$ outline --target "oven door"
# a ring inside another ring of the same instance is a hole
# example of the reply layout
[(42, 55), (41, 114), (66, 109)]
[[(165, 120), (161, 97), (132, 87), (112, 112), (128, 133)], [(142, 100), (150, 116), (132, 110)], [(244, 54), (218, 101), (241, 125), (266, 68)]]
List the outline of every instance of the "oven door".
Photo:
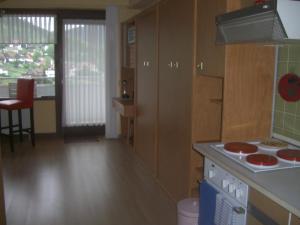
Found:
[(246, 225), (246, 209), (239, 203), (233, 199), (229, 197), (226, 193), (217, 190), (213, 185), (206, 181), (203, 181), (200, 186), (200, 196), (199, 219), (199, 225)]

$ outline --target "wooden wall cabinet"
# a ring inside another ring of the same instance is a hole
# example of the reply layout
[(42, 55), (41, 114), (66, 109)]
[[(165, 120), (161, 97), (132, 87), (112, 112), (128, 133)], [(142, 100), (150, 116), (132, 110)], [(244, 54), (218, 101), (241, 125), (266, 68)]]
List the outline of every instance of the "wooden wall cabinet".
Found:
[(137, 36), (138, 36), (137, 47), (137, 62), (136, 85), (136, 100), (137, 112), (135, 128), (135, 151), (150, 169), (153, 174), (157, 174), (157, 149), (156, 145), (157, 131), (157, 98), (158, 88), (157, 57), (157, 7), (150, 9), (140, 15), (136, 18)]
[(222, 0), (197, 0), (197, 41), (196, 64), (196, 73), (199, 75), (206, 75), (222, 77), (224, 76), (225, 50), (224, 45), (216, 45), (215, 41), (216, 39), (216, 26), (215, 19), (216, 15), (223, 14), (226, 10), (226, 1)]
[[(225, 67), (222, 122), (222, 142), (235, 141), (246, 141), (256, 139), (264, 139), (270, 137), (272, 117), (273, 88), (274, 80), (275, 56), (275, 51), (274, 46), (267, 46), (260, 44), (236, 44), (225, 46)], [(254, 3), (250, 0), (231, 0), (227, 2), (227, 11), (233, 11)]]

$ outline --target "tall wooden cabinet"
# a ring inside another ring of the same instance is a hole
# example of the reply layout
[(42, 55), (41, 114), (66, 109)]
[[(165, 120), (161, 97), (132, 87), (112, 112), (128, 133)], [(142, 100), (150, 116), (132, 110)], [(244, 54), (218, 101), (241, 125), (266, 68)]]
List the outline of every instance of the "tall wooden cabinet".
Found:
[(136, 139), (135, 144), (135, 151), (155, 175), (157, 171), (157, 151), (156, 142), (157, 138), (156, 134), (157, 126), (157, 102), (158, 89), (157, 56), (157, 12), (156, 7), (151, 9), (150, 9), (140, 15), (136, 18), (137, 36), (138, 36), (137, 47), (137, 60), (136, 93), (136, 106), (137, 111), (135, 135)]
[(174, 200), (179, 200), (188, 196), (198, 195), (198, 183), (203, 177), (203, 157), (192, 150), (192, 144), (198, 142), (245, 140), (268, 137), (271, 125), (272, 91), (274, 68), (274, 48), (252, 44), (215, 46), (216, 34), (215, 16), (226, 11), (237, 9), (253, 3), (253, 0), (230, 0), (226, 1), (218, 0), (165, 0), (159, 2), (156, 7), (148, 10), (136, 17), (137, 35), (137, 68), (135, 93), (137, 109), (135, 140), (135, 151), (156, 176), (158, 181)]
[(158, 124), (158, 178), (163, 187), (169, 192), (174, 199), (178, 200), (187, 196), (189, 183), (189, 161), (191, 145), (190, 146), (191, 132), (191, 111), (193, 51), (194, 0), (187, 0), (183, 2), (180, 0), (169, 0), (159, 3), (159, 89), (158, 93), (159, 97)]

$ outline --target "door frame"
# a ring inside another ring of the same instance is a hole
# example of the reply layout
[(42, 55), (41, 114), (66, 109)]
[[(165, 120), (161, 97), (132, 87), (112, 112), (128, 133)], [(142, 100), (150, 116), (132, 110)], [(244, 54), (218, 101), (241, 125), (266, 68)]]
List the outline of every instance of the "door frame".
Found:
[(63, 20), (70, 20), (74, 19), (75, 20), (79, 19), (96, 20), (106, 20), (106, 15), (105, 10), (60, 10), (57, 14), (57, 44), (55, 50), (55, 55), (56, 63), (55, 61), (56, 69), (56, 74), (57, 74), (55, 82), (56, 82), (56, 124), (57, 134), (60, 136), (70, 135), (71, 136), (82, 136), (82, 134), (89, 135), (97, 135), (105, 133), (105, 126), (99, 126), (91, 127), (88, 129), (85, 127), (77, 127), (65, 129), (64, 130), (62, 121), (63, 103), (63, 87), (62, 83), (63, 77), (63, 33), (64, 29)]

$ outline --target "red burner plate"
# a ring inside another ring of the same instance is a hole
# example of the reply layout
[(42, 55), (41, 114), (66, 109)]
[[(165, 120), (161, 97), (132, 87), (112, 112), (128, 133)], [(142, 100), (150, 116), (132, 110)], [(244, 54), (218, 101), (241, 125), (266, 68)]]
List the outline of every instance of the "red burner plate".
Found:
[(284, 150), (280, 150), (277, 152), (277, 156), (282, 159), (293, 162), (300, 162), (300, 150), (294, 149), (282, 149)]
[(250, 164), (257, 166), (266, 167), (274, 166), (278, 164), (278, 159), (275, 157), (271, 155), (263, 154), (253, 154), (246, 157), (246, 161)]
[(242, 142), (232, 142), (224, 145), (225, 152), (226, 151), (230, 153), (237, 154), (242, 154), (246, 155), (256, 153), (258, 150), (257, 146), (255, 145)]

